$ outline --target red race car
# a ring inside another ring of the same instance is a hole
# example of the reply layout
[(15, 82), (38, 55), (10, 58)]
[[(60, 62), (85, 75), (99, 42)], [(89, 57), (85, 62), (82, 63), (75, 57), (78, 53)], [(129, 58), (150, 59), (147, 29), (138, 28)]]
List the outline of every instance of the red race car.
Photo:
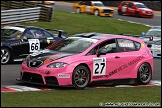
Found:
[(138, 2), (128, 1), (122, 1), (118, 7), (118, 14), (120, 15), (124, 15), (124, 14), (138, 17), (142, 17), (153, 18), (154, 17), (154, 13), (152, 9), (150, 9), (142, 3)]

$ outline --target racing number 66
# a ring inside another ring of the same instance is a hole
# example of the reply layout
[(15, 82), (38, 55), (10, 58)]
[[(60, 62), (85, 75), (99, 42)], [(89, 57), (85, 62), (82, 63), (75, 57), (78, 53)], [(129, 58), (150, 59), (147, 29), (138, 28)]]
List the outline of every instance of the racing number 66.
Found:
[(38, 50), (38, 47), (39, 43), (32, 43), (31, 46), (31, 50)]
[(37, 39), (31, 39), (27, 40), (29, 41), (29, 52), (38, 52), (36, 51), (40, 50), (40, 41)]

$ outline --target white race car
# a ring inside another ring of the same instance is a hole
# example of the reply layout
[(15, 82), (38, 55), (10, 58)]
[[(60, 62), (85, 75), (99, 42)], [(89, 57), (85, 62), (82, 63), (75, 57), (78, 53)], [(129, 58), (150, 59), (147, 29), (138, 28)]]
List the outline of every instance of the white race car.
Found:
[(161, 58), (161, 40), (157, 40), (159, 41), (151, 41), (146, 43), (148, 47), (152, 53), (155, 58)]
[(152, 41), (156, 41), (161, 40), (161, 26), (153, 26), (153, 27), (146, 32), (147, 33), (142, 32), (142, 36), (140, 37), (139, 38), (143, 40), (145, 42)]

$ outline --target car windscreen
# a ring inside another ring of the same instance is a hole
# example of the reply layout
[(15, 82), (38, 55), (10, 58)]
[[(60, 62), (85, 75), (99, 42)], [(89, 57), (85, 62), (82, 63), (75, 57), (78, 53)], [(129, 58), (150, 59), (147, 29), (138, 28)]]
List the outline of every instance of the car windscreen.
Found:
[(95, 6), (103, 7), (105, 6), (101, 3), (92, 3), (94, 7)]
[(148, 31), (146, 34), (146, 36), (154, 36), (161, 37), (161, 31)]
[(17, 35), (20, 34), (20, 31), (12, 29), (3, 29), (2, 27), (1, 32), (1, 37), (6, 38), (17, 38)]
[(148, 8), (143, 4), (136, 4), (136, 7), (141, 8)]
[(88, 48), (93, 44), (99, 40), (95, 39), (85, 38), (76, 37), (74, 38), (68, 38), (58, 44), (51, 48), (49, 49), (51, 50), (64, 52), (75, 53), (80, 53), (84, 51)]

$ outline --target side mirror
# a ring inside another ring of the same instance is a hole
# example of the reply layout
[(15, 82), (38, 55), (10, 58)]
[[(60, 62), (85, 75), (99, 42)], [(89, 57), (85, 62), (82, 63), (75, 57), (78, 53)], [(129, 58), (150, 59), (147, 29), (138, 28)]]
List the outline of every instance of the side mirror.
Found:
[(97, 52), (97, 57), (99, 57), (101, 55), (106, 55), (106, 51), (101, 49), (100, 48)]
[(145, 36), (145, 32), (142, 32), (141, 35), (144, 36)]
[(153, 41), (153, 36), (151, 36), (150, 38), (149, 36), (149, 41)]

